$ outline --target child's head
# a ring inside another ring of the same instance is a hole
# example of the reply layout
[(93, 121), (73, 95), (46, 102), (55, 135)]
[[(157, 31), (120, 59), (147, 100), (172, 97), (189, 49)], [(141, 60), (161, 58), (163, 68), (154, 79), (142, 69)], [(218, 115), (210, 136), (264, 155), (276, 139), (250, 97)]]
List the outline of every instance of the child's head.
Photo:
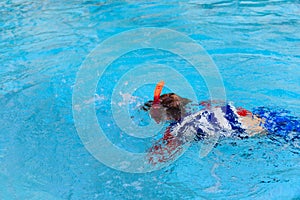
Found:
[(150, 106), (150, 116), (158, 123), (159, 123), (165, 120), (173, 120), (177, 121), (180, 120), (185, 113), (185, 105), (192, 101), (188, 100), (190, 99), (183, 98), (173, 93), (163, 94), (165, 95), (160, 95), (163, 87), (164, 86), (164, 82), (162, 81), (158, 83), (154, 92), (154, 99), (151, 105)]

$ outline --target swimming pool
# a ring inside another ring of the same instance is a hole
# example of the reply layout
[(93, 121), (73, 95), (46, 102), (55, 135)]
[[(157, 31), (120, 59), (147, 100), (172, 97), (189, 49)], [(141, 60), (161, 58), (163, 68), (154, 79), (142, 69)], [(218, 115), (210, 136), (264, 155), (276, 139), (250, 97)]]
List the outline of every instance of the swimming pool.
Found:
[[(211, 57), (220, 73), (226, 92), (226, 98), (249, 109), (262, 105), (290, 110), (294, 115), (300, 117), (300, 29), (299, 18), (300, 4), (296, 1), (189, 1), (185, 2), (153, 1), (149, 2), (129, 1), (48, 1), (36, 2), (23, 0), (19, 1), (1, 1), (1, 24), (0, 113), (1, 128), (0, 145), (0, 199), (217, 199), (300, 199), (300, 164), (299, 149), (289, 144), (266, 137), (243, 140), (223, 140), (205, 157), (200, 160), (197, 146), (193, 145), (175, 162), (162, 169), (147, 173), (128, 173), (110, 168), (98, 161), (87, 151), (75, 128), (72, 107), (72, 96), (78, 71), (92, 50), (105, 40), (125, 31), (146, 27), (165, 28), (179, 32), (195, 41), (204, 48)], [(195, 71), (187, 61), (171, 52), (148, 48), (133, 51), (121, 56), (110, 65), (99, 81), (96, 92), (97, 96), (95, 106), (98, 119), (108, 138), (122, 148), (135, 152), (143, 152), (153, 140), (130, 137), (115, 126), (110, 108), (112, 91), (127, 71), (140, 66), (168, 66), (180, 72), (193, 87), (198, 99), (209, 99), (208, 89), (203, 79), (195, 75)], [(145, 84), (133, 94), (141, 102), (152, 98), (153, 86)], [(136, 82), (137, 76), (129, 76), (129, 82)]]

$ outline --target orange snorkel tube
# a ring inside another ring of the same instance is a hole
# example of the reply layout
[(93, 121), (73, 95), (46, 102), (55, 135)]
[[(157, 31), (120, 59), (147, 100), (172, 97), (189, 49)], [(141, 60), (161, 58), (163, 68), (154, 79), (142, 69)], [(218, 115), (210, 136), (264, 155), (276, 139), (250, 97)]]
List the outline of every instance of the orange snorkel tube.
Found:
[(153, 104), (159, 104), (160, 95), (164, 86), (164, 81), (160, 81), (159, 84), (158, 82), (154, 91), (154, 97)]
[(160, 95), (162, 91), (164, 85), (164, 81), (160, 81), (156, 86), (155, 90), (154, 91), (154, 99), (152, 105), (150, 109), (150, 114), (152, 118), (157, 122), (155, 123), (160, 123), (162, 121), (163, 117), (162, 108), (160, 104)]

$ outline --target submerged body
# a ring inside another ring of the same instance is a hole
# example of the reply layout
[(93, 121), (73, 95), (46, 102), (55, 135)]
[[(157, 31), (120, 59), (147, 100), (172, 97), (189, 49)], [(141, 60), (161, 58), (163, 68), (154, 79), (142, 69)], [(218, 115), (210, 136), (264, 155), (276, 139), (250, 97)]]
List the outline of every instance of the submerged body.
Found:
[[(181, 152), (183, 145), (191, 143), (213, 138), (217, 139), (220, 138), (228, 138), (243, 139), (255, 136), (270, 135), (276, 135), (288, 140), (300, 139), (300, 120), (285, 113), (273, 112), (265, 108), (259, 108), (251, 112), (247, 111), (244, 109), (234, 107), (232, 103), (230, 103), (223, 106), (220, 106), (205, 108), (195, 113), (187, 115), (180, 120), (171, 122), (164, 134), (164, 136), (149, 149), (149, 162), (153, 164), (160, 162), (165, 162), (176, 157), (177, 154)], [(258, 115), (259, 112), (262, 115)]]
[[(147, 102), (143, 108), (146, 111), (150, 110), (150, 116), (158, 123), (168, 120), (170, 123), (163, 137), (152, 146), (149, 151), (149, 161), (154, 164), (158, 162), (163, 162), (171, 159), (179, 152), (181, 147), (185, 144), (206, 139), (217, 137), (226, 137), (242, 139), (260, 135), (276, 135), (288, 140), (292, 140), (296, 138), (300, 138), (300, 120), (297, 118), (289, 115), (289, 112), (283, 110), (279, 112), (262, 107), (256, 109), (251, 112), (242, 108), (237, 108), (230, 103), (219, 102), (219, 105), (212, 106), (214, 102), (208, 101), (199, 103), (204, 108), (199, 111), (194, 113), (186, 112), (186, 107), (190, 100), (181, 97), (173, 93), (161, 95), (156, 105), (158, 109), (153, 111), (153, 105), (151, 101)], [(152, 116), (153, 112), (156, 115)]]

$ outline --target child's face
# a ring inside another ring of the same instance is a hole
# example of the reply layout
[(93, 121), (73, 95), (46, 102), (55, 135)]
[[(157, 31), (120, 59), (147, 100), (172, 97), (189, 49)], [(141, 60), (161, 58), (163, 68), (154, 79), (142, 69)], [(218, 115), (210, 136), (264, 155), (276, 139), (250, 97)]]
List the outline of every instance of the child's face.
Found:
[(165, 116), (166, 116), (165, 110), (162, 105), (158, 104), (154, 104), (154, 106), (153, 104), (150, 110), (150, 114), (151, 118), (153, 118), (158, 124), (164, 120), (165, 120)]

